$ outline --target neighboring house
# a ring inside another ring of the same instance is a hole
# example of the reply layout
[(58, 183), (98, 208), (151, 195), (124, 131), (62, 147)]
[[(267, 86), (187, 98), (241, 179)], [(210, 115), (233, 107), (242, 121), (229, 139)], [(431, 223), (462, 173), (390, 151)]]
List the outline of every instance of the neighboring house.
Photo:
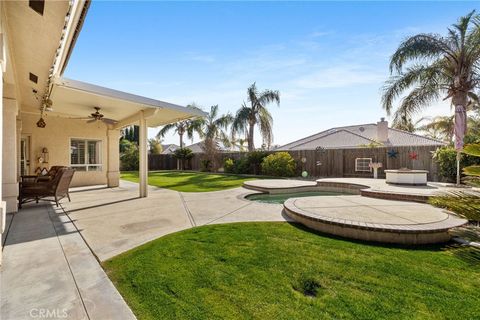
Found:
[[(119, 185), (119, 137), (121, 128), (134, 124), (140, 126), (140, 197), (147, 196), (147, 128), (159, 126), (197, 116), (205, 116), (202, 112), (170, 103), (152, 99), (73, 80), (62, 77), (88, 11), (90, 1), (81, 0), (65, 1), (19, 1), (0, 1), (0, 79), (2, 99), (0, 106), (0, 124), (0, 146), (2, 150), (1, 181), (0, 232), (5, 212), (17, 212), (17, 199), (19, 188), (19, 178), (21, 174), (33, 174), (54, 165), (73, 166), (76, 170), (71, 186), (79, 186), (101, 184), (114, 187)], [(95, 107), (99, 107), (99, 113), (110, 119), (106, 121), (96, 120), (89, 115), (95, 112)]]
[[(226, 146), (221, 140), (217, 140), (216, 142), (218, 150), (221, 152), (232, 152), (239, 151), (239, 147), (233, 146)], [(195, 143), (185, 147), (191, 149), (193, 153), (204, 153), (204, 143), (202, 140), (201, 142)]]
[(175, 151), (176, 150), (180, 148), (181, 147), (175, 144), (162, 144), (162, 152), (159, 154), (173, 154)]
[(290, 143), (279, 147), (275, 150), (283, 151), (300, 150), (310, 150), (318, 148), (333, 149), (356, 148), (364, 146), (374, 145), (390, 147), (411, 146), (444, 146), (444, 142), (405, 131), (391, 128), (388, 127), (388, 122), (383, 118), (375, 124), (368, 124), (356, 125), (332, 128), (296, 141)]

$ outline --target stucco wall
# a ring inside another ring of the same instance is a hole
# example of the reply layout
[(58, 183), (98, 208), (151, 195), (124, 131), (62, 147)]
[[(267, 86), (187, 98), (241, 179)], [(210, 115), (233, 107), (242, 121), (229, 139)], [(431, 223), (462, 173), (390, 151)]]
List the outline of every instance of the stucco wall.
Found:
[[(97, 122), (88, 124), (83, 120), (77, 120), (59, 117), (51, 114), (45, 117), (46, 128), (39, 128), (35, 125), (39, 118), (39, 115), (25, 113), (21, 113), (22, 135), (30, 135), (30, 173), (33, 174), (36, 168), (40, 165), (37, 160), (43, 148), (47, 148), (49, 152), (48, 167), (55, 165), (70, 165), (70, 139), (75, 138), (101, 140), (101, 153), (102, 171), (77, 171), (75, 172), (71, 186), (83, 186), (90, 185), (107, 184), (108, 156), (107, 133), (107, 126), (101, 122)], [(112, 156), (119, 156), (117, 154)]]

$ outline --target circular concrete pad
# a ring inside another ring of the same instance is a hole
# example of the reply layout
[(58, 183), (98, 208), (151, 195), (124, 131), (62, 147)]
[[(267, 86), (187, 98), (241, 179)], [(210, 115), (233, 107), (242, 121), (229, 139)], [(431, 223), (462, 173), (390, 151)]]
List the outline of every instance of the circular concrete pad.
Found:
[(312, 228), (323, 232), (355, 239), (383, 242), (407, 244), (422, 244), (449, 241), (448, 229), (466, 224), (467, 221), (452, 215), (446, 211), (429, 205), (410, 202), (377, 199), (358, 196), (323, 196), (317, 197), (291, 198), (284, 203), (284, 209), (291, 218)]

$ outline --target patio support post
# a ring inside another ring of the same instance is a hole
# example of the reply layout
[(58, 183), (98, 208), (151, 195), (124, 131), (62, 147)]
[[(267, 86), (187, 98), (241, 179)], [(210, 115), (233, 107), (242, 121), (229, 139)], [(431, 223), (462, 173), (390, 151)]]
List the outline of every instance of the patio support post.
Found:
[(17, 212), (18, 182), (17, 157), (17, 119), (18, 109), (17, 102), (15, 99), (3, 98), (3, 119), (2, 123), (3, 129), (2, 164), (2, 200), (6, 202), (6, 212)]
[(107, 184), (110, 188), (119, 186), (120, 171), (119, 170), (120, 163), (119, 158), (119, 149), (120, 129), (107, 129), (108, 158), (107, 165)]
[(143, 109), (140, 114), (139, 139), (139, 171), (140, 189), (139, 187), (140, 193), (140, 197), (147, 197), (148, 193), (148, 160), (147, 137), (147, 125)]

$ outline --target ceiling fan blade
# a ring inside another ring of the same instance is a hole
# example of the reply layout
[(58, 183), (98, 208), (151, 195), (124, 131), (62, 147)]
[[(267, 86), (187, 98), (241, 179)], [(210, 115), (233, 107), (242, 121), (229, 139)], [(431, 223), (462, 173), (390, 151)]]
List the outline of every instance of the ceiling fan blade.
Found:
[(67, 119), (76, 120), (89, 120), (92, 118), (88, 117), (78, 117), (76, 118), (69, 118)]
[(101, 120), (107, 124), (116, 124), (118, 121), (112, 119), (106, 118), (102, 118)]
[(88, 119), (87, 123), (92, 123), (98, 121), (95, 119)]

